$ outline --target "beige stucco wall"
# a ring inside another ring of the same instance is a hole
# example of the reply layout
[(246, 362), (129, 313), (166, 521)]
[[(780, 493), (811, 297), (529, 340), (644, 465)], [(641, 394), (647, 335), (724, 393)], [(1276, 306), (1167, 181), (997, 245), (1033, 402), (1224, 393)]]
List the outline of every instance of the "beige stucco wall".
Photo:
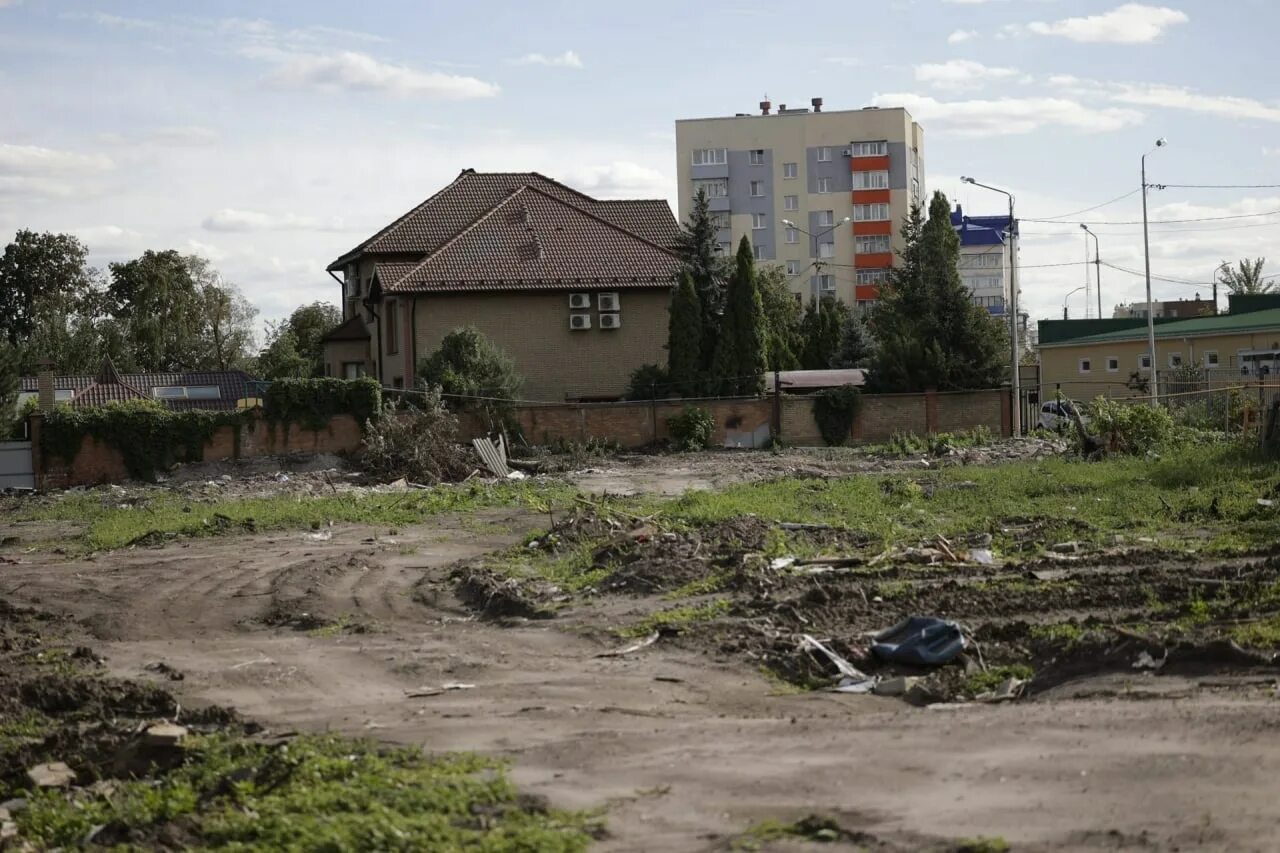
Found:
[(372, 373), (372, 368), (369, 358), (369, 351), (370, 347), (368, 341), (334, 341), (326, 343), (324, 347), (325, 375), (330, 377), (343, 378), (343, 364), (350, 362), (360, 362), (364, 364), (366, 373)]
[[(1042, 387), (1050, 395), (1060, 388), (1063, 394), (1073, 399), (1088, 400), (1100, 395), (1116, 397), (1138, 396), (1138, 393), (1124, 386), (1132, 373), (1140, 368), (1140, 357), (1148, 352), (1148, 343), (1146, 339), (1101, 344), (1041, 347), (1039, 351)], [(1218, 354), (1218, 369), (1238, 368), (1238, 350), (1269, 349), (1280, 344), (1280, 327), (1275, 330), (1229, 335), (1195, 336), (1173, 339), (1156, 339), (1156, 367), (1162, 371), (1168, 369), (1171, 354), (1180, 354), (1184, 365), (1205, 366), (1205, 353), (1213, 351)], [(1115, 372), (1107, 371), (1107, 358), (1117, 358), (1119, 363)], [(1081, 372), (1080, 359), (1090, 359), (1090, 372)]]
[[(619, 293), (622, 325), (618, 330), (601, 330), (598, 324), (598, 313), (593, 306), (591, 330), (573, 332), (569, 327), (569, 296), (568, 292), (435, 295), (418, 298), (416, 313), (416, 352), (419, 360), (430, 355), (450, 331), (472, 324), (509, 355), (525, 381), (522, 397), (533, 401), (559, 401), (586, 396), (621, 396), (634, 369), (645, 363), (665, 364), (669, 292), (665, 289), (608, 291)], [(391, 384), (391, 374), (404, 368), (389, 359), (384, 380)]]

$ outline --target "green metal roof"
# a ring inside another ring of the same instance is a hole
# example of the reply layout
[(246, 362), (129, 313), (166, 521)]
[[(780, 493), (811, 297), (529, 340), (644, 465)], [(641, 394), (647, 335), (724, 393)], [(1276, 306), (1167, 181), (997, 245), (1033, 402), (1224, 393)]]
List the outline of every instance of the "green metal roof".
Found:
[[(1175, 339), (1184, 337), (1243, 333), (1266, 330), (1275, 330), (1280, 341), (1280, 308), (1241, 313), (1201, 317), (1178, 321), (1159, 323), (1155, 326), (1155, 336), (1159, 339)], [(1141, 341), (1148, 337), (1145, 323), (1140, 327), (1055, 341), (1049, 343), (1041, 342), (1040, 347), (1071, 346), (1136, 340)]]

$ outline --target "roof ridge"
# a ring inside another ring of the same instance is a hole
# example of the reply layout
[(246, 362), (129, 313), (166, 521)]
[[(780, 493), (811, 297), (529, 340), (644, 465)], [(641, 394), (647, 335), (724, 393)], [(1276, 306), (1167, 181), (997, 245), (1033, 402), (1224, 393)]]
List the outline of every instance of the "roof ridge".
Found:
[(330, 265), (330, 268), (362, 250), (391, 231), (412, 216), (429, 205), (468, 176), (473, 176), (477, 174), (473, 169), (463, 169), (453, 180), (375, 233), (353, 248), (344, 253)]
[(521, 189), (527, 189), (545, 197), (556, 203), (569, 207), (615, 230), (625, 234), (673, 257), (677, 257), (675, 252), (659, 245), (645, 237), (631, 230), (597, 215), (591, 211), (577, 206), (555, 197), (535, 187), (527, 185)]

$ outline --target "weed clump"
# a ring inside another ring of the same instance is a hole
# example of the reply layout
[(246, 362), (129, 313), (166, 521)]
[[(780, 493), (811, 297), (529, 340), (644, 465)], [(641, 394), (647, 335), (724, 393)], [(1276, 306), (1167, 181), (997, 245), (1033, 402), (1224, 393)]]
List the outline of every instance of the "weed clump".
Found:
[(465, 450), (457, 441), (458, 421), (444, 404), (439, 387), (432, 387), (412, 403), (400, 407), (388, 406), (381, 418), (368, 421), (360, 459), (362, 466), (373, 475), (387, 480), (403, 478), (416, 482), (432, 484), (460, 480), (470, 472)]
[(686, 406), (680, 414), (667, 419), (667, 425), (676, 449), (684, 451), (695, 451), (710, 448), (715, 427), (715, 421), (709, 410), (693, 406)]

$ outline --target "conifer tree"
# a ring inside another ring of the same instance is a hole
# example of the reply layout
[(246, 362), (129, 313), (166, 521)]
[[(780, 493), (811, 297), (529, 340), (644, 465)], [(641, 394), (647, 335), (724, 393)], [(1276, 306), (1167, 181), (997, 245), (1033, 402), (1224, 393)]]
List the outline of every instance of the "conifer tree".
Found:
[(701, 368), (702, 336), (703, 331), (701, 301), (698, 296), (692, 276), (688, 270), (683, 270), (681, 274), (669, 308), (668, 359), (668, 375), (672, 387), (669, 391), (682, 396), (694, 396), (700, 393), (703, 373)]
[(762, 393), (764, 386), (764, 374), (767, 368), (767, 334), (763, 306), (756, 279), (752, 247), (748, 238), (744, 236), (739, 244), (734, 272), (730, 277), (725, 299), (724, 314), (712, 370), (714, 379), (722, 393), (730, 395), (750, 395)]

